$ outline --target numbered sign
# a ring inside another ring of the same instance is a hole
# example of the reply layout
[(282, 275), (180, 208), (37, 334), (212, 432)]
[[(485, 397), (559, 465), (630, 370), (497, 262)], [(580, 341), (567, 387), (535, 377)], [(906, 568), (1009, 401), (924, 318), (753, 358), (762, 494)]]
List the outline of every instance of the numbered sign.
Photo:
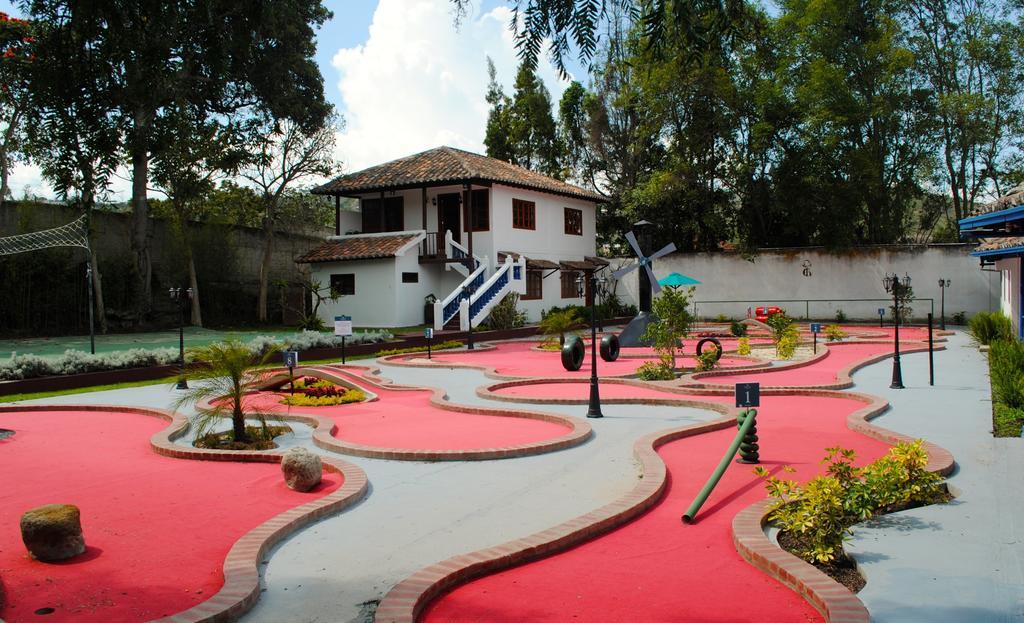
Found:
[(284, 363), (285, 367), (292, 368), (299, 366), (299, 355), (298, 351), (284, 351)]
[(821, 324), (819, 323), (812, 323), (811, 322), (810, 327), (811, 332), (816, 334), (821, 332)]
[(337, 336), (351, 336), (353, 333), (351, 316), (343, 315), (335, 316), (334, 321), (334, 334)]
[(425, 328), (424, 333), (425, 338), (429, 340), (433, 338), (434, 331), (433, 328)]
[(737, 383), (735, 386), (736, 407), (758, 407), (759, 403), (760, 387), (759, 383)]

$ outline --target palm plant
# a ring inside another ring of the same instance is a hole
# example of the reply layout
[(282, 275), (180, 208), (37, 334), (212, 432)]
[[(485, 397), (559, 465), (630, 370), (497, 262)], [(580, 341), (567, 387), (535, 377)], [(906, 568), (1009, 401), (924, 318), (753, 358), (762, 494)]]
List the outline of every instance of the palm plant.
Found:
[(571, 308), (559, 311), (552, 311), (545, 316), (540, 323), (539, 328), (542, 333), (547, 336), (559, 335), (559, 345), (564, 347), (565, 337), (565, 333), (581, 328), (584, 324), (575, 308)]
[[(236, 337), (220, 342), (215, 342), (203, 347), (191, 349), (192, 359), (201, 363), (191, 366), (187, 372), (187, 378), (197, 382), (174, 402), (175, 411), (188, 404), (197, 405), (205, 401), (209, 406), (197, 408), (199, 415), (195, 420), (197, 440), (207, 434), (214, 424), (230, 414), (234, 442), (251, 442), (246, 430), (243, 400), (245, 393), (260, 383), (262, 376), (254, 372), (280, 350), (275, 348), (267, 349), (263, 354), (255, 353)], [(257, 418), (266, 431), (266, 413), (250, 409), (250, 415)]]

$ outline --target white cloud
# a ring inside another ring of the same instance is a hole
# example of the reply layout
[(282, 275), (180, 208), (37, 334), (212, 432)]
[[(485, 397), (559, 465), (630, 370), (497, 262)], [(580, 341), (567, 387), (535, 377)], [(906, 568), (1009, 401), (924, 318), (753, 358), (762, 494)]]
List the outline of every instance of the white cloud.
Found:
[[(448, 145), (482, 153), (488, 107), (484, 97), (487, 83), (486, 56), (492, 57), (506, 93), (511, 94), (518, 62), (509, 25), (512, 10), (503, 6), (481, 15), (477, 10), (456, 29), (452, 19), (450, 0), (380, 0), (371, 24), (368, 40), (362, 45), (337, 50), (332, 63), (342, 76), (338, 84), (346, 126), (338, 141), (338, 155), (349, 172), (437, 146)], [(545, 58), (539, 64), (538, 72), (556, 103), (567, 85)]]

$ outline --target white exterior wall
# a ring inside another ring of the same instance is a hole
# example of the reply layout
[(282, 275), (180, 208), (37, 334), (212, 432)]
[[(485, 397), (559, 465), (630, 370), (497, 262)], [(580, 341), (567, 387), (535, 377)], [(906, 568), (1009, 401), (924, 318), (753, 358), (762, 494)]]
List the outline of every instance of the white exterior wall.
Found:
[[(979, 259), (968, 255), (975, 247), (962, 243), (924, 246), (861, 247), (845, 254), (831, 254), (819, 248), (762, 250), (751, 262), (736, 253), (671, 254), (654, 262), (654, 271), (658, 278), (677, 272), (702, 281), (696, 290), (699, 317), (713, 319), (719, 314), (744, 318), (748, 307), (777, 304), (794, 316), (826, 320), (834, 318), (838, 308), (850, 319), (878, 320), (877, 309), (891, 304), (881, 282), (886, 272), (909, 273), (916, 298), (933, 298), (935, 319), (940, 313), (939, 278), (952, 279), (952, 286), (946, 289), (945, 311), (947, 320), (956, 312), (965, 310), (968, 314), (1001, 309), (1000, 272), (980, 270)], [(633, 271), (619, 285), (617, 292), (624, 302), (637, 304), (637, 271)], [(931, 308), (926, 300), (912, 304), (914, 318), (924, 319)], [(876, 299), (868, 302), (802, 302), (809, 299), (825, 300), (850, 299)], [(1014, 314), (1020, 298), (1010, 296)], [(804, 275), (804, 261), (809, 262), (810, 277)], [(736, 303), (712, 303), (708, 301), (740, 301)], [(613, 260), (614, 267), (628, 258)], [(785, 303), (780, 301), (795, 299), (801, 302)], [(1019, 262), (1015, 269), (1019, 279)]]
[[(543, 259), (555, 262), (562, 260), (581, 260), (586, 256), (596, 256), (596, 203), (505, 186), (495, 185), (491, 193), (491, 214), (493, 238), (488, 249), (492, 260), (496, 261), (497, 251), (508, 251), (520, 253), (531, 259)], [(541, 300), (520, 300), (519, 307), (526, 312), (529, 321), (540, 321), (542, 311), (554, 306), (585, 303), (582, 297), (562, 299), (560, 271), (543, 271), (547, 277), (543, 280)], [(512, 199), (532, 200), (536, 205), (536, 230), (516, 229), (512, 227)], [(564, 210), (565, 206), (583, 211), (582, 236), (564, 234)]]
[[(556, 262), (563, 260), (581, 260), (586, 256), (596, 256), (596, 206), (593, 202), (495, 184), (489, 190), (489, 231), (473, 232), (473, 250), (475, 255), (489, 258), (491, 271), (498, 265), (498, 252), (516, 252), (533, 259), (544, 259)], [(368, 324), (357, 322), (358, 326), (400, 326), (422, 323), (422, 297), (432, 293), (440, 299), (448, 295), (463, 279), (455, 270), (445, 270), (443, 265), (416, 265), (421, 274), (420, 284), (400, 284), (400, 272), (415, 270), (407, 267), (395, 270), (394, 283), (405, 287), (396, 289), (395, 305), (402, 311), (395, 312), (395, 317), (418, 318), (413, 322), (398, 322), (394, 324)], [(554, 272), (543, 281), (542, 300), (520, 301), (520, 309), (525, 310), (530, 321), (539, 321), (542, 311), (554, 306), (584, 303), (581, 297), (561, 299), (560, 272)], [(419, 188), (385, 193), (385, 197), (402, 196), (404, 209), (404, 229), (410, 231), (422, 229), (423, 192)], [(524, 230), (512, 228), (512, 199), (534, 201), (536, 208), (536, 230)], [(438, 231), (438, 208), (433, 201), (438, 195), (463, 192), (462, 186), (428, 188), (426, 232)], [(582, 236), (564, 234), (564, 207), (582, 210)], [(467, 247), (469, 234), (465, 230), (466, 223), (461, 222), (461, 243)], [(348, 229), (360, 229), (359, 212), (355, 214), (357, 224)], [(371, 193), (362, 196), (369, 199), (378, 198), (380, 193)], [(417, 307), (415, 314), (408, 311), (409, 307)], [(474, 186), (475, 191), (486, 187)]]
[(999, 271), (1001, 286), (1000, 293), (999, 310), (1010, 319), (1017, 336), (1021, 335), (1020, 319), (1021, 281), (1021, 258), (1009, 258), (1000, 260), (995, 263), (995, 270)]

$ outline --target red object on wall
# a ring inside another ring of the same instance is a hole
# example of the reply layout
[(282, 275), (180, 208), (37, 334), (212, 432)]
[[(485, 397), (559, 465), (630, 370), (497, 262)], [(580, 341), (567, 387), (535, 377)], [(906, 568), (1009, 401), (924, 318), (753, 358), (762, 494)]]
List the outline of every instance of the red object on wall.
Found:
[(775, 314), (784, 313), (781, 308), (774, 306), (761, 306), (755, 308), (755, 319), (761, 322), (767, 322), (768, 317)]

